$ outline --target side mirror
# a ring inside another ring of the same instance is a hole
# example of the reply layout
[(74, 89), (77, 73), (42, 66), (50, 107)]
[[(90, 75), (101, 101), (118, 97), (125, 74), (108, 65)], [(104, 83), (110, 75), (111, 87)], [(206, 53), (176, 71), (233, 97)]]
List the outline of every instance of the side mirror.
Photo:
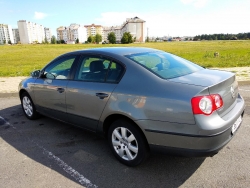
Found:
[(39, 77), (40, 75), (40, 70), (35, 70), (37, 71), (33, 71), (31, 74), (32, 77)]

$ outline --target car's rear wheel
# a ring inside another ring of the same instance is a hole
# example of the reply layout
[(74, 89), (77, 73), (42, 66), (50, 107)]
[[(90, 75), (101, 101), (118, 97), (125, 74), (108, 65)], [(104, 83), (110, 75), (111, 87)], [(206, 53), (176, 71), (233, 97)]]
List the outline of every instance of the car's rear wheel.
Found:
[(113, 153), (118, 160), (122, 163), (129, 166), (136, 166), (140, 164), (144, 161), (145, 161), (148, 156), (149, 152), (147, 143), (142, 134), (135, 126), (135, 125), (131, 123), (124, 119), (119, 119), (112, 123), (112, 124), (109, 129), (108, 134), (108, 138), (110, 147)]
[(23, 93), (21, 96), (21, 100), (22, 108), (26, 117), (29, 119), (34, 120), (32, 119), (37, 119), (39, 115), (36, 111), (36, 109), (33, 103), (31, 98), (27, 92)]

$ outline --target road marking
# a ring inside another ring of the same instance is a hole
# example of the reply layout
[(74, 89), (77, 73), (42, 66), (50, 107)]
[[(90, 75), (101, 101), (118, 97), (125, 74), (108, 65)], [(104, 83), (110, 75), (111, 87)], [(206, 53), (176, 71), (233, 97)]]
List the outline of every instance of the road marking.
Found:
[[(53, 154), (53, 153), (49, 151), (45, 148), (33, 140), (27, 137), (25, 138), (29, 140), (29, 141), (33, 143), (41, 149), (44, 155), (45, 155), (51, 160), (52, 160), (67, 173), (80, 183), (80, 184), (84, 186), (89, 187), (97, 188), (98, 186), (94, 184), (90, 183), (92, 182), (86, 178), (77, 171), (70, 166), (58, 157)], [(11, 127), (21, 134), (23, 134), (24, 133), (20, 130), (16, 130), (18, 129), (13, 125), (11, 124), (2, 117), (0, 115), (0, 121), (5, 123), (3, 124)]]
[(239, 90), (244, 91), (250, 91), (250, 90), (239, 89)]

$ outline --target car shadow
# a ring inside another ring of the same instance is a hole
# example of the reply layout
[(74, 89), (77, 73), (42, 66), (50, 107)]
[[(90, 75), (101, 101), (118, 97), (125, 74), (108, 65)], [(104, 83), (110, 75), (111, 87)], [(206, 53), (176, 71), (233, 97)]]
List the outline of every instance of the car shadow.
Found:
[[(112, 154), (108, 146), (106, 139), (99, 137), (93, 133), (81, 129), (46, 117), (41, 117), (40, 119), (32, 121), (27, 119), (23, 113), (20, 105), (16, 105), (5, 109), (0, 110), (0, 116), (4, 119), (0, 119), (0, 135), (4, 141), (11, 145), (17, 150), (35, 161), (59, 173), (65, 177), (81, 185), (88, 186), (96, 185), (100, 187), (178, 187), (191, 177), (194, 172), (201, 166), (206, 158), (186, 158), (155, 154), (151, 154), (147, 161), (141, 165), (133, 168), (124, 165), (118, 162)], [(72, 174), (72, 169), (80, 174)], [(84, 180), (82, 181), (78, 180), (80, 175)], [(92, 184), (88, 184), (86, 180), (90, 180)]]

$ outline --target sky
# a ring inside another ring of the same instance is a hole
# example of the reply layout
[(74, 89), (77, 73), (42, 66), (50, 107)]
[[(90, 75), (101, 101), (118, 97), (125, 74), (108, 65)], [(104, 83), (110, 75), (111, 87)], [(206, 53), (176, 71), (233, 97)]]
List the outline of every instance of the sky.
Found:
[(127, 18), (138, 17), (146, 21), (147, 33), (149, 37), (157, 37), (170, 36), (175, 37), (180, 36), (192, 36), (206, 34), (226, 33), (235, 34), (239, 33), (250, 32), (250, 0), (140, 0), (125, 0), (121, 1), (117, 0), (98, 0), (92, 1), (88, 0), (45, 0), (41, 1), (31, 0), (0, 0), (0, 24), (9, 24), (13, 28), (17, 28), (17, 20), (24, 20), (36, 23), (51, 28), (53, 35), (56, 35), (56, 28), (63, 26), (68, 26), (73, 23), (84, 25), (96, 24), (106, 26), (110, 26), (121, 25)]

